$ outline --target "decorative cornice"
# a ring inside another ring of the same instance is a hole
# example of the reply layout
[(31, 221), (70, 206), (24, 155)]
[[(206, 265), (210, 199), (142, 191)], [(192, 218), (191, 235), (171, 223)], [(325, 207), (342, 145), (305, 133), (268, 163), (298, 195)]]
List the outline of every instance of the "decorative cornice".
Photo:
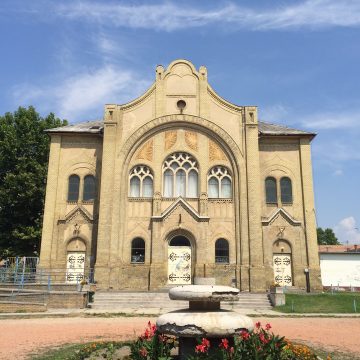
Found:
[(210, 218), (207, 216), (202, 216), (193, 208), (181, 197), (179, 197), (176, 201), (167, 208), (161, 215), (157, 216), (153, 216), (150, 218), (154, 221), (162, 221), (170, 215), (179, 205), (185, 209), (196, 221), (200, 222), (205, 221), (209, 221)]
[(286, 211), (282, 208), (279, 208), (273, 212), (269, 217), (263, 217), (262, 220), (262, 225), (266, 226), (271, 225), (276, 218), (281, 214), (291, 225), (296, 226), (300, 226), (302, 222), (295, 219)]
[(87, 222), (92, 223), (94, 222), (94, 219), (90, 212), (80, 205), (79, 205), (72, 210), (63, 218), (58, 220), (58, 224), (61, 224), (68, 223), (79, 213), (82, 215)]

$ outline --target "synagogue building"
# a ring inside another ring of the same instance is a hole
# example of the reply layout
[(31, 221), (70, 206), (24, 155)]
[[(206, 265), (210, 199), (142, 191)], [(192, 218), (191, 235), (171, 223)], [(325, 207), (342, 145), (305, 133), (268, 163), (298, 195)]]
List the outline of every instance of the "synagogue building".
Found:
[(217, 284), (234, 286), (243, 291), (266, 291), (273, 283), (300, 288), (305, 287), (305, 270), (309, 270), (311, 288), (321, 288), (321, 283), (316, 231), (311, 155), (311, 142), (316, 134), (259, 121), (257, 107), (235, 105), (222, 98), (208, 83), (206, 67), (202, 66), (197, 70), (188, 60), (175, 60), (166, 68), (160, 65), (156, 68), (154, 84), (137, 99), (123, 105), (111, 104), (105, 105), (104, 120), (79, 123), (48, 130), (51, 141), (40, 259), (40, 268), (56, 270), (70, 284), (89, 276), (96, 281), (98, 289), (137, 290), (156, 290), (179, 284), (192, 284), (195, 277), (214, 277)]

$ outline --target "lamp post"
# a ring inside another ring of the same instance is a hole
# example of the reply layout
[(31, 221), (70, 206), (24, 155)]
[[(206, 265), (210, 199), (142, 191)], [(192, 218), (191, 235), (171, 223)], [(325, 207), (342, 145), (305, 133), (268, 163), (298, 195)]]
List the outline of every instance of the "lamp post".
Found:
[(309, 272), (309, 268), (305, 268), (304, 270), (306, 278), (306, 292), (309, 293), (310, 293), (310, 283)]

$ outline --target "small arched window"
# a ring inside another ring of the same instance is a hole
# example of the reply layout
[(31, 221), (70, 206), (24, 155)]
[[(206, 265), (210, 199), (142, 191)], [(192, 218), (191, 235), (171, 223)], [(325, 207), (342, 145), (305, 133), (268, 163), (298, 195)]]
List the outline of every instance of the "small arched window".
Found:
[(163, 166), (163, 197), (169, 197), (178, 196), (194, 198), (198, 197), (198, 168), (196, 160), (190, 155), (186, 153), (174, 153), (165, 159)]
[(266, 199), (266, 203), (277, 203), (277, 190), (276, 179), (272, 177), (267, 177), (265, 181)]
[(287, 203), (291, 203), (293, 202), (292, 191), (292, 186), (291, 179), (287, 177), (282, 177), (280, 181), (281, 197), (281, 202), (286, 204)]
[(145, 261), (145, 241), (141, 238), (136, 238), (132, 240), (131, 247), (131, 263), (144, 263)]
[(95, 177), (92, 175), (86, 175), (84, 179), (83, 199), (85, 201), (94, 201), (96, 193), (96, 188)]
[(220, 166), (215, 166), (209, 171), (208, 178), (208, 198), (232, 198), (232, 180), (230, 172), (226, 167)]
[(153, 176), (150, 168), (144, 165), (137, 165), (131, 170), (130, 175), (130, 186), (129, 197), (153, 197)]
[(223, 239), (217, 239), (215, 245), (215, 263), (229, 263), (229, 244), (227, 240)]
[(68, 186), (68, 201), (78, 201), (79, 197), (79, 193), (80, 179), (78, 175), (72, 175), (69, 177)]

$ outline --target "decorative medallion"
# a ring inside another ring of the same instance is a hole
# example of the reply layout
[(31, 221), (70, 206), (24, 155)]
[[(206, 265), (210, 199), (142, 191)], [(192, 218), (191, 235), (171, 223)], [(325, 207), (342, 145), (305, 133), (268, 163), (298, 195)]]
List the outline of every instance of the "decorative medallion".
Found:
[(136, 159), (142, 159), (150, 161), (154, 160), (153, 159), (153, 138), (145, 143), (139, 151), (136, 157)]
[(222, 160), (226, 160), (226, 157), (224, 153), (220, 147), (214, 142), (210, 140), (209, 141), (209, 160), (211, 161)]
[(186, 143), (192, 150), (197, 151), (198, 149), (198, 142), (197, 133), (189, 131), (185, 131), (185, 141)]
[(166, 131), (165, 134), (165, 150), (167, 150), (169, 149), (176, 143), (177, 139), (177, 131)]

